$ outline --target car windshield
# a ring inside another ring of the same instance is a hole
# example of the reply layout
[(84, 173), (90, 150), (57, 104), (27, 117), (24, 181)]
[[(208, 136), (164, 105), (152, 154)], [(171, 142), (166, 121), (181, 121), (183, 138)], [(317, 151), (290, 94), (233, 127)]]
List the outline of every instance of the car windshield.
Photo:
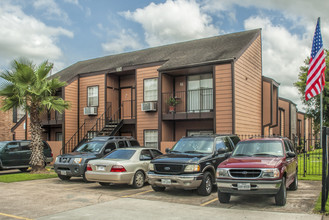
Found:
[(213, 152), (213, 146), (214, 140), (211, 138), (186, 138), (179, 140), (176, 144), (171, 150), (171, 152), (176, 153), (194, 153), (209, 154)]
[(8, 143), (6, 142), (0, 142), (0, 150)]
[(104, 145), (105, 142), (97, 141), (91, 141), (93, 142), (89, 142), (85, 143), (77, 148), (75, 151), (78, 152), (94, 152), (92, 153), (100, 152), (100, 151)]
[(239, 142), (236, 147), (233, 153), (232, 152), (232, 157), (248, 156), (257, 157), (262, 157), (266, 156), (273, 157), (282, 157), (283, 155), (283, 149), (282, 142), (279, 140), (256, 140), (258, 141), (253, 141)]
[(106, 159), (124, 159), (128, 160), (133, 156), (136, 151), (137, 150), (124, 150), (118, 149), (114, 151), (113, 151), (109, 154), (104, 157)]

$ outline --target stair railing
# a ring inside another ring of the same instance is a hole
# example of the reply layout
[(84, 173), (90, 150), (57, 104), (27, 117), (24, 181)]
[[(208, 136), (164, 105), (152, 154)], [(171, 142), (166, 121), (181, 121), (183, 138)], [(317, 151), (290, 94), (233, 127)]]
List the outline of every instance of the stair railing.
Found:
[[(61, 154), (65, 153), (70, 152), (83, 141), (88, 138), (89, 132), (90, 134), (90, 129), (86, 129), (86, 122), (84, 122), (72, 136), (65, 144), (60, 153)], [(110, 102), (109, 105), (109, 106), (103, 114), (97, 119), (95, 124), (92, 128), (100, 126), (100, 124), (105, 125), (107, 121), (108, 119), (109, 121), (109, 116), (111, 113), (112, 106)], [(103, 121), (102, 123), (100, 122)]]

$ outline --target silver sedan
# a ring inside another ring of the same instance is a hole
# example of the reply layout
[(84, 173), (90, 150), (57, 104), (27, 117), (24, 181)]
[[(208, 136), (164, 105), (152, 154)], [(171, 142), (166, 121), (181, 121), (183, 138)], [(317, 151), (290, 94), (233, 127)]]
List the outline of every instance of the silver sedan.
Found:
[(141, 188), (146, 181), (146, 174), (149, 168), (149, 162), (154, 158), (162, 154), (161, 152), (157, 150), (152, 148), (137, 147), (135, 148), (124, 148), (118, 149), (113, 151), (109, 154), (100, 159), (92, 160), (88, 162), (87, 166), (87, 170), (85, 176), (88, 181), (92, 181), (99, 182), (99, 184), (105, 186), (111, 184), (126, 184), (131, 185), (135, 188)]

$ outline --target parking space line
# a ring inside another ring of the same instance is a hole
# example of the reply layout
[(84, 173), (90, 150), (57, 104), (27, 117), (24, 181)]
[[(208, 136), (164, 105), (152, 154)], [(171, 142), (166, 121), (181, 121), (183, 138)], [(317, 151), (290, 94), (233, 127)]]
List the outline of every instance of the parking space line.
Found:
[(145, 191), (133, 194), (124, 196), (120, 196), (123, 198), (131, 197), (143, 194), (153, 191), (154, 190), (149, 190)]
[(200, 206), (205, 206), (218, 200), (218, 198), (216, 198), (214, 199), (204, 203), (200, 204)]
[(21, 217), (13, 215), (2, 213), (0, 213), (0, 215), (13, 218), (17, 219), (28, 220), (33, 220), (28, 218), (22, 217)]

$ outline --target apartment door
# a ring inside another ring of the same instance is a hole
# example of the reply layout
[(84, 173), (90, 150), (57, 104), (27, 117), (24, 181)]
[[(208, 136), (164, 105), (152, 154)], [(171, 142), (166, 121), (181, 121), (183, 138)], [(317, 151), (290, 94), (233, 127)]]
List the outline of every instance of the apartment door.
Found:
[(131, 119), (132, 117), (133, 108), (132, 103), (132, 95), (133, 89), (131, 88), (122, 88), (121, 91), (121, 119)]

